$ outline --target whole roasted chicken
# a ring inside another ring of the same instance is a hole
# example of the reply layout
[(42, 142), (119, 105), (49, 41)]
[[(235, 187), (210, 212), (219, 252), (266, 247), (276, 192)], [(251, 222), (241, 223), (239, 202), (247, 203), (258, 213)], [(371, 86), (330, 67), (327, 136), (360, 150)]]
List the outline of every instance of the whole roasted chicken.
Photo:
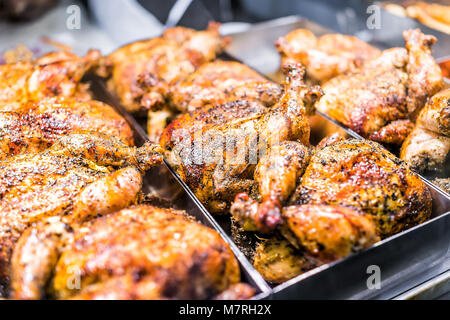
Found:
[(450, 149), (450, 89), (445, 89), (433, 96), (419, 114), (414, 128), (411, 133), (403, 143), (400, 155), (401, 159), (405, 160), (412, 168), (419, 172), (426, 171), (435, 171), (444, 169)]
[(114, 136), (127, 145), (133, 146), (133, 138), (131, 129), (125, 120), (111, 107), (101, 102), (92, 100), (81, 102), (73, 98), (52, 97), (43, 99), (37, 102), (7, 103), (0, 103), (0, 135), (2, 139), (0, 143), (0, 160), (22, 153), (32, 153), (41, 151), (49, 147), (63, 136), (72, 133), (81, 133), (94, 132)]
[[(272, 210), (261, 210), (261, 206), (268, 206), (263, 196), (261, 203), (258, 196), (242, 193), (237, 195), (230, 212), (244, 231), (255, 231), (270, 234), (277, 231), (287, 240), (269, 239), (258, 246), (255, 253), (254, 264), (268, 280), (277, 282), (286, 280), (318, 265), (329, 262), (370, 246), (381, 238), (387, 237), (425, 221), (430, 218), (432, 202), (430, 191), (420, 178), (409, 169), (407, 165), (375, 142), (355, 139), (344, 140), (333, 137), (324, 140), (314, 152), (309, 161), (297, 168), (298, 174), (292, 174), (290, 187), (284, 189), (287, 195), (280, 211)], [(270, 177), (280, 156), (276, 154), (269, 157), (266, 161), (273, 164), (260, 171), (261, 176)], [(278, 251), (290, 263), (284, 263), (273, 254)], [(272, 193), (277, 194), (278, 190), (273, 184)], [(279, 172), (278, 179), (282, 181), (281, 177), (286, 176)], [(288, 191), (295, 190), (291, 196)], [(263, 189), (260, 181), (259, 189)]]
[(324, 112), (364, 137), (375, 141), (397, 145), (401, 144), (412, 129), (418, 113), (426, 103), (427, 99), (439, 91), (443, 84), (443, 80), (441, 71), (431, 54), (431, 46), (437, 40), (432, 36), (424, 35), (418, 30), (408, 30), (403, 33), (406, 44), (406, 49), (396, 48), (385, 50), (378, 56), (365, 62), (361, 67), (346, 74), (335, 77), (323, 84), (324, 96), (317, 105), (317, 110)]
[(336, 76), (355, 70), (368, 60), (374, 58), (379, 55), (380, 51), (361, 40), (353, 36), (338, 34), (329, 34), (317, 37), (310, 31), (306, 29), (297, 29), (280, 38), (276, 41), (275, 45), (282, 56), (282, 65), (285, 59), (294, 59), (306, 67), (306, 76), (316, 82), (322, 83)]
[(130, 147), (113, 137), (99, 134), (89, 133), (87, 134), (73, 134), (62, 137), (48, 149), (34, 154), (26, 153), (0, 161), (0, 282), (6, 287), (8, 283), (9, 265), (11, 254), (17, 240), (27, 227), (47, 217), (64, 216), (71, 221), (78, 222), (123, 208), (137, 201), (142, 185), (142, 173), (163, 160), (158, 146), (145, 145), (140, 148)]
[(349, 206), (360, 210), (375, 222), (377, 234), (384, 238), (421, 223), (430, 218), (432, 201), (429, 189), (416, 174), (412, 172), (406, 164), (378, 144), (367, 140), (350, 139), (335, 142), (318, 149), (313, 156), (302, 177), (299, 186), (290, 201), (294, 203), (341, 205)]
[(21, 237), (14, 252), (12, 263), (12, 285), (14, 298), (35, 299), (45, 297), (67, 299), (202, 299), (211, 298), (225, 290), (221, 295), (224, 298), (250, 298), (255, 291), (248, 286), (239, 283), (240, 273), (238, 263), (227, 244), (221, 239), (218, 233), (188, 218), (185, 212), (171, 209), (163, 209), (146, 205), (141, 205), (122, 210), (84, 223), (74, 225), (65, 223), (63, 218), (45, 220), (28, 229)]
[[(165, 130), (160, 141), (161, 145), (168, 150), (168, 159), (177, 170), (182, 179), (190, 186), (198, 198), (213, 212), (224, 212), (237, 193), (245, 191), (250, 192), (255, 185), (255, 179), (273, 179), (282, 186), (291, 185), (293, 181), (278, 182), (277, 171), (273, 170), (273, 177), (258, 175), (256, 167), (265, 165), (260, 160), (261, 156), (273, 149), (287, 150), (280, 157), (290, 161), (291, 166), (286, 163), (279, 170), (293, 171), (309, 157), (309, 153), (305, 145), (309, 145), (309, 127), (307, 116), (311, 111), (316, 100), (321, 94), (320, 88), (306, 86), (302, 81), (304, 71), (296, 62), (285, 65), (285, 71), (288, 77), (281, 96), (276, 104), (268, 108), (259, 101), (241, 99), (218, 106), (208, 106), (195, 112), (186, 114), (173, 121)], [(267, 197), (271, 207), (277, 207), (287, 194), (282, 193), (274, 195), (262, 193), (262, 197)], [(269, 186), (273, 183), (268, 181)]]
[[(112, 66), (112, 73), (108, 83), (109, 88), (116, 93), (124, 107), (131, 112), (137, 112), (143, 109), (146, 110), (164, 104), (168, 86), (184, 79), (204, 63), (212, 60), (221, 52), (228, 40), (220, 37), (218, 29), (220, 24), (211, 23), (207, 30), (201, 31), (180, 27), (168, 29), (159, 37), (132, 43), (117, 50), (107, 57), (107, 63)], [(139, 82), (145, 83), (145, 91)]]
[[(382, 237), (386, 237), (425, 221), (431, 216), (431, 194), (427, 187), (417, 175), (413, 173), (405, 163), (376, 143), (367, 140), (349, 139), (350, 140), (333, 141), (318, 148), (304, 167), (299, 167), (300, 182), (287, 203), (292, 204), (312, 204), (343, 205), (355, 208), (361, 211), (375, 222), (377, 234)], [(256, 211), (255, 215), (250, 215), (251, 221), (260, 231), (270, 230), (283, 222), (282, 217), (272, 217), (272, 221), (279, 221), (274, 225), (263, 225), (264, 217), (260, 217), (261, 211)], [(240, 218), (245, 227), (246, 219)], [(260, 173), (267, 176), (266, 169)], [(276, 155), (271, 158), (279, 157)]]
[(19, 62), (10, 64), (0, 65), (0, 103), (18, 102), (23, 103), (31, 100), (38, 101), (46, 97), (62, 96), (65, 97), (74, 97), (80, 100), (89, 100), (91, 97), (87, 84), (81, 83), (81, 80), (86, 73), (92, 71), (100, 75), (105, 75), (106, 70), (103, 59), (99, 51), (95, 50), (91, 50), (84, 57), (80, 57), (71, 53), (64, 51), (49, 53), (32, 62)]

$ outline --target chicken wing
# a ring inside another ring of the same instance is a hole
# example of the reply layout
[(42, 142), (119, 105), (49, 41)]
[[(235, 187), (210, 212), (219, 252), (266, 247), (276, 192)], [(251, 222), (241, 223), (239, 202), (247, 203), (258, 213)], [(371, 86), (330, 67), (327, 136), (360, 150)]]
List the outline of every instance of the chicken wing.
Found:
[(10, 103), (0, 104), (0, 134), (2, 138), (0, 145), (0, 160), (22, 153), (32, 153), (41, 151), (48, 148), (61, 137), (70, 133), (83, 132), (95, 132), (114, 136), (127, 145), (133, 145), (133, 134), (127, 122), (111, 107), (98, 101), (92, 101), (80, 102), (72, 98), (53, 97), (44, 99), (38, 102), (16, 103)]

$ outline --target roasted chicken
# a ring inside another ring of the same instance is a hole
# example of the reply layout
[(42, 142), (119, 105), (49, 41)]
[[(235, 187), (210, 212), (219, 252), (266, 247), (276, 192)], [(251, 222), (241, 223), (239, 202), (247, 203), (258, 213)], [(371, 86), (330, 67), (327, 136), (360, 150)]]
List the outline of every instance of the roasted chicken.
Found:
[(61, 219), (49, 219), (27, 230), (20, 239), (14, 253), (12, 264), (12, 285), (14, 298), (38, 299), (45, 296), (62, 299), (207, 299), (227, 289), (219, 298), (249, 298), (255, 293), (249, 286), (237, 283), (240, 279), (240, 273), (237, 261), (229, 248), (216, 232), (188, 218), (184, 212), (171, 209), (162, 209), (150, 206), (136, 206), (75, 226), (64, 223)]
[(63, 137), (48, 149), (35, 154), (23, 154), (0, 161), (0, 283), (8, 285), (9, 263), (11, 254), (16, 242), (24, 230), (31, 225), (47, 217), (64, 216), (73, 221), (82, 221), (129, 206), (138, 199), (142, 183), (142, 172), (162, 161), (159, 147), (148, 145), (138, 148), (127, 146), (117, 139), (105, 135), (89, 133), (90, 134), (72, 134)]
[[(320, 88), (309, 88), (302, 81), (303, 69), (293, 61), (284, 67), (288, 78), (279, 101), (271, 107), (267, 108), (258, 101), (237, 100), (217, 107), (209, 106), (196, 112), (180, 117), (167, 127), (159, 143), (169, 151), (167, 158), (177, 170), (182, 179), (189, 185), (199, 199), (213, 212), (224, 212), (237, 193), (245, 191), (250, 192), (255, 183), (254, 177), (255, 169), (260, 157), (269, 152), (271, 148), (283, 148), (285, 141), (300, 142), (291, 148), (295, 154), (292, 158), (293, 167), (297, 167), (296, 162), (302, 163), (308, 156), (308, 150), (303, 145), (309, 145), (309, 127), (306, 115), (313, 109), (314, 102), (321, 94)], [(276, 194), (263, 194), (267, 199), (270, 208), (276, 207), (287, 193), (282, 191)], [(287, 159), (280, 171), (285, 170), (291, 173)], [(285, 177), (279, 177), (273, 172), (273, 179), (288, 179)], [(283, 187), (283, 183), (273, 183)], [(259, 177), (264, 180), (264, 174)], [(291, 186), (291, 181), (285, 184)], [(265, 164), (258, 165), (265, 168)]]
[[(107, 57), (107, 63), (112, 66), (112, 73), (108, 83), (110, 89), (116, 93), (124, 107), (131, 112), (135, 112), (157, 106), (161, 107), (165, 102), (168, 86), (184, 79), (204, 63), (214, 59), (217, 53), (221, 52), (228, 40), (220, 37), (218, 29), (220, 25), (212, 23), (206, 31), (196, 31), (188, 28), (178, 27), (166, 30), (161, 37), (135, 42), (118, 49)], [(143, 87), (140, 82), (144, 83)]]
[[(279, 177), (291, 177), (284, 186), (286, 194), (281, 202), (282, 210), (268, 210), (266, 198), (257, 193), (250, 196), (245, 193), (238, 194), (230, 210), (233, 217), (245, 231), (275, 235), (257, 245), (253, 257), (254, 265), (268, 281), (282, 282), (318, 265), (338, 259), (370, 246), (381, 239), (426, 221), (431, 215), (431, 195), (426, 185), (404, 163), (375, 142), (355, 139), (344, 140), (337, 135), (333, 135), (320, 143), (313, 153), (309, 162), (299, 163), (296, 169), (289, 166), (291, 174), (280, 172)], [(272, 181), (272, 188), (258, 181), (260, 190), (273, 188), (272, 193), (279, 194), (279, 185), (273, 183), (274, 179), (269, 170), (266, 181)], [(266, 162), (272, 164), (267, 167), (274, 171), (279, 166), (280, 152), (269, 156)], [(289, 185), (300, 181), (296, 188)], [(281, 240), (277, 233), (282, 235), (286, 240)], [(295, 189), (291, 196), (287, 191)]]
[(279, 235), (268, 238), (259, 238), (263, 239), (256, 245), (254, 255), (251, 257), (253, 261), (253, 265), (258, 272), (262, 275), (265, 280), (274, 283), (281, 283), (291, 279), (317, 266), (313, 261), (299, 250), (294, 247), (289, 241)]
[(147, 124), (147, 131), (151, 140), (158, 141), (163, 130), (167, 125), (168, 120), (178, 113), (194, 112), (207, 106), (210, 111), (221, 105), (244, 99), (247, 101), (251, 100), (266, 106), (271, 106), (279, 99), (281, 92), (281, 87), (277, 84), (266, 79), (248, 67), (238, 62), (216, 60), (216, 61), (204, 64), (184, 80), (169, 87), (167, 95), (167, 104), (162, 110), (150, 112)]
[(62, 96), (65, 97), (74, 97), (80, 100), (89, 100), (91, 97), (87, 84), (81, 83), (81, 80), (86, 73), (92, 71), (100, 75), (105, 75), (106, 71), (103, 59), (99, 51), (95, 50), (90, 50), (84, 58), (64, 51), (49, 53), (32, 62), (19, 62), (10, 64), (0, 65), (0, 103), (5, 103), (16, 102), (23, 103), (31, 100), (38, 101), (46, 97)]
[(0, 104), (0, 135), (2, 139), (0, 145), (0, 160), (22, 153), (32, 153), (41, 151), (48, 148), (62, 136), (72, 133), (88, 132), (101, 133), (114, 136), (127, 145), (133, 146), (133, 137), (131, 129), (125, 120), (111, 107), (99, 101), (90, 101), (80, 102), (72, 98), (52, 97), (37, 102), (11, 103)]
[(443, 4), (435, 3), (429, 3), (422, 1), (412, 2), (405, 2), (409, 4), (406, 9), (406, 13), (409, 17), (414, 18), (430, 28), (443, 32), (450, 35), (450, 3), (444, 0), (440, 2)]
[[(166, 130), (159, 134), (158, 139), (167, 147), (173, 148), (173, 140), (178, 139), (172, 136), (174, 131), (179, 130), (188, 131), (191, 135), (197, 130), (206, 126), (223, 125), (235, 119), (258, 115), (266, 112), (267, 107), (273, 106), (279, 99), (281, 95), (281, 87), (277, 84), (266, 79), (250, 68), (238, 62), (216, 60), (216, 61), (204, 64), (195, 72), (186, 79), (170, 87), (168, 95), (168, 103), (170, 108), (183, 113), (177, 119), (171, 122)], [(154, 123), (150, 120), (148, 124), (148, 132), (154, 131)], [(164, 123), (163, 129), (167, 126)]]
[[(371, 218), (352, 208), (338, 206), (320, 205), (291, 205), (283, 208), (281, 212), (282, 217), (281, 232), (295, 248), (302, 250), (316, 265), (333, 261), (370, 246), (379, 240), (374, 223)], [(244, 226), (245, 231), (258, 231), (258, 203), (244, 193), (237, 196), (230, 213)], [(256, 264), (261, 264), (262, 256), (267, 257), (268, 249), (260, 249), (265, 253), (256, 257)], [(284, 242), (270, 244), (276, 246), (287, 247)], [(300, 267), (304, 267), (306, 261), (299, 260)], [(292, 251), (287, 256), (296, 255)]]
[(412, 172), (406, 164), (375, 142), (353, 139), (332, 143), (318, 149), (312, 157), (290, 202), (296, 204), (315, 204), (344, 205), (359, 209), (375, 222), (377, 234), (383, 238), (387, 237), (425, 221), (430, 217), (432, 203), (430, 191), (417, 175)]
[(441, 91), (432, 97), (421, 111), (418, 117), (414, 128), (411, 133), (403, 143), (400, 155), (401, 159), (405, 160), (412, 168), (419, 172), (426, 171), (443, 170), (447, 160), (447, 156), (450, 150), (450, 89), (446, 89)]
[(323, 84), (324, 96), (317, 105), (318, 110), (327, 114), (366, 138), (380, 142), (400, 145), (413, 128), (413, 122), (429, 97), (435, 94), (444, 85), (441, 71), (431, 54), (431, 45), (437, 40), (432, 36), (423, 35), (418, 29), (405, 31), (403, 35), (406, 42), (406, 49), (400, 48), (394, 48), (383, 51), (380, 55), (366, 62), (358, 69), (343, 75), (335, 77)]
[(294, 59), (306, 67), (306, 76), (316, 82), (324, 82), (336, 76), (355, 70), (368, 60), (374, 58), (379, 55), (380, 51), (361, 40), (353, 36), (338, 34), (329, 34), (317, 37), (310, 31), (305, 29), (297, 29), (278, 39), (275, 44), (282, 57), (282, 64), (285, 59)]

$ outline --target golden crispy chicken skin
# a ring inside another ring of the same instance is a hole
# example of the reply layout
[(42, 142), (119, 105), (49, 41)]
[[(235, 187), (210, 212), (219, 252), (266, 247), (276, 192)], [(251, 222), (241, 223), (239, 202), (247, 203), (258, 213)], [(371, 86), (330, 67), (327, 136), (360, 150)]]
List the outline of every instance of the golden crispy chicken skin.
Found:
[(242, 99), (256, 100), (267, 106), (274, 105), (279, 98), (281, 93), (281, 87), (265, 78), (247, 66), (238, 62), (217, 60), (212, 62), (204, 64), (184, 80), (169, 89), (169, 96), (171, 104), (178, 110), (182, 112), (192, 112), (208, 104), (215, 105), (219, 105), (231, 101)]
[[(149, 119), (147, 125), (147, 131), (152, 141), (158, 141), (169, 120), (176, 113), (193, 113), (199, 110), (201, 115), (206, 113), (205, 108), (210, 112), (214, 112), (223, 119), (223, 122), (231, 120), (227, 115), (232, 115), (236, 107), (235, 103), (245, 102), (253, 105), (270, 106), (274, 105), (279, 99), (281, 92), (281, 87), (277, 84), (266, 79), (250, 68), (238, 62), (230, 61), (215, 60), (215, 61), (203, 64), (196, 71), (181, 82), (169, 86), (167, 94), (167, 105), (161, 110), (149, 112)], [(228, 106), (232, 110), (226, 110)]]
[(310, 31), (305, 29), (297, 29), (282, 37), (276, 41), (275, 45), (282, 56), (282, 61), (285, 59), (294, 59), (306, 67), (306, 76), (317, 82), (324, 82), (334, 77), (354, 70), (359, 67), (366, 61), (379, 55), (380, 51), (361, 40), (352, 36), (337, 34), (329, 34), (317, 37)]
[(257, 101), (247, 100), (235, 100), (219, 105), (208, 105), (193, 112), (187, 112), (180, 115), (167, 126), (162, 133), (159, 139), (159, 144), (163, 147), (169, 150), (175, 147), (184, 136), (189, 136), (194, 135), (195, 132), (202, 130), (208, 130), (212, 129), (216, 126), (220, 126), (225, 125), (235, 119), (244, 119), (250, 117), (256, 117), (265, 113), (268, 109), (263, 105)]
[(446, 162), (450, 148), (450, 89), (445, 89), (433, 96), (419, 114), (414, 128), (411, 133), (404, 142), (401, 149), (400, 157), (407, 162), (414, 169), (419, 172), (427, 170), (431, 171), (442, 170)]
[[(280, 225), (281, 233), (292, 245), (303, 252), (317, 265), (330, 262), (370, 246), (379, 240), (376, 230), (376, 226), (371, 217), (351, 208), (332, 205), (292, 205), (283, 207), (281, 213), (283, 221)], [(263, 231), (258, 226), (258, 203), (244, 193), (237, 196), (231, 208), (231, 212), (235, 219), (248, 231)], [(302, 263), (292, 270), (284, 269), (289, 271), (288, 274), (296, 273), (307, 266), (307, 261), (299, 261)], [(260, 268), (264, 267), (261, 262), (261, 251), (260, 255), (256, 261)], [(285, 250), (285, 244), (279, 243), (280, 249)], [(292, 256), (295, 252), (286, 253), (286, 257)], [(269, 250), (263, 249), (264, 256), (268, 254)], [(279, 275), (280, 271), (273, 270), (274, 275)]]
[(145, 145), (141, 148), (129, 147), (111, 136), (90, 134), (73, 134), (62, 137), (51, 148), (35, 154), (21, 154), (0, 162), (0, 282), (7, 284), (10, 256), (16, 242), (24, 230), (33, 223), (47, 217), (67, 215), (69, 219), (82, 220), (126, 207), (136, 201), (142, 186), (142, 172), (162, 161), (161, 150), (158, 146)]
[(401, 144), (413, 127), (410, 122), (415, 120), (417, 114), (424, 105), (427, 99), (437, 92), (444, 85), (441, 71), (431, 54), (431, 46), (437, 40), (432, 36), (424, 35), (418, 30), (408, 30), (403, 33), (406, 44), (406, 50), (402, 48), (394, 48), (383, 51), (380, 55), (366, 62), (358, 69), (325, 82), (322, 87), (325, 94), (317, 105), (317, 110), (327, 114), (366, 138), (380, 142), (397, 144)]
[[(183, 211), (141, 205), (122, 210), (90, 221), (74, 227), (69, 227), (58, 221), (53, 221), (28, 229), (19, 242), (13, 258), (13, 280), (14, 298), (41, 298), (46, 291), (51, 298), (68, 299), (201, 299), (212, 298), (217, 294), (228, 289), (220, 298), (247, 298), (253, 295), (254, 291), (246, 285), (238, 285), (240, 273), (237, 261), (228, 246), (215, 231), (187, 218)], [(37, 264), (34, 259), (37, 247), (44, 253)], [(78, 286), (71, 286), (75, 274), (79, 275)]]
[[(198, 198), (213, 212), (224, 212), (237, 193), (250, 190), (255, 184), (253, 177), (256, 164), (259, 160), (257, 156), (267, 152), (267, 148), (285, 141), (298, 141), (304, 144), (309, 144), (309, 128), (307, 115), (313, 108), (315, 101), (321, 94), (320, 88), (309, 88), (302, 82), (303, 71), (299, 65), (294, 62), (285, 66), (285, 71), (288, 77), (283, 93), (276, 105), (269, 108), (250, 102), (233, 102), (224, 109), (210, 107), (201, 111), (181, 117), (180, 120), (166, 128), (161, 143), (168, 151), (168, 159), (177, 169), (180, 176), (192, 189)], [(307, 154), (303, 151), (298, 157), (303, 158)], [(238, 113), (232, 112), (239, 109)]]
[(207, 30), (201, 31), (180, 27), (166, 30), (161, 37), (135, 42), (118, 49), (107, 57), (108, 64), (112, 65), (112, 74), (108, 84), (110, 89), (116, 93), (124, 107), (131, 112), (136, 112), (156, 105), (160, 106), (164, 103), (169, 84), (172, 84), (184, 79), (202, 64), (214, 59), (217, 53), (221, 52), (228, 40), (220, 37), (217, 24), (211, 24)]
[(316, 151), (302, 177), (301, 182), (292, 198), (291, 203), (321, 204), (350, 206), (359, 209), (367, 215), (373, 217), (377, 232), (382, 238), (389, 236), (423, 222), (430, 218), (432, 201), (430, 191), (417, 175), (413, 173), (405, 163), (393, 155), (378, 144), (367, 140), (350, 139), (332, 144)]
[(91, 50), (84, 57), (80, 57), (71, 53), (63, 51), (50, 53), (41, 57), (33, 62), (21, 62), (10, 64), (0, 65), (0, 103), (17, 102), (26, 102), (30, 100), (38, 101), (46, 97), (60, 96), (69, 97), (75, 97), (78, 99), (87, 100), (91, 98), (88, 89), (88, 85), (81, 83), (82, 77), (91, 70), (101, 74), (105, 72), (103, 59), (99, 51), (95, 50)]
[(127, 145), (133, 145), (133, 134), (125, 119), (120, 116), (113, 108), (99, 101), (90, 101), (80, 102), (72, 98), (53, 97), (36, 102), (0, 104), (0, 134), (2, 138), (0, 145), (0, 159), (23, 153), (39, 152), (49, 147), (61, 137), (70, 133), (83, 132), (96, 132), (114, 136)]

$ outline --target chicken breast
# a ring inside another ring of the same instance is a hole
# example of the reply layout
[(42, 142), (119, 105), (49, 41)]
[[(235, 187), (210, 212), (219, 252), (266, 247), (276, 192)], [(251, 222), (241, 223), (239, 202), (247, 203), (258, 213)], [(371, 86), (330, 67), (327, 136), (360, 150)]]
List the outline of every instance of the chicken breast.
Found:
[(360, 210), (374, 219), (377, 232), (382, 238), (392, 235), (427, 220), (431, 214), (432, 201), (430, 191), (417, 175), (412, 172), (406, 164), (378, 144), (367, 140), (348, 139), (348, 140), (340, 141), (317, 150), (305, 171), (300, 184), (291, 199), (291, 203), (325, 204), (350, 206)]

